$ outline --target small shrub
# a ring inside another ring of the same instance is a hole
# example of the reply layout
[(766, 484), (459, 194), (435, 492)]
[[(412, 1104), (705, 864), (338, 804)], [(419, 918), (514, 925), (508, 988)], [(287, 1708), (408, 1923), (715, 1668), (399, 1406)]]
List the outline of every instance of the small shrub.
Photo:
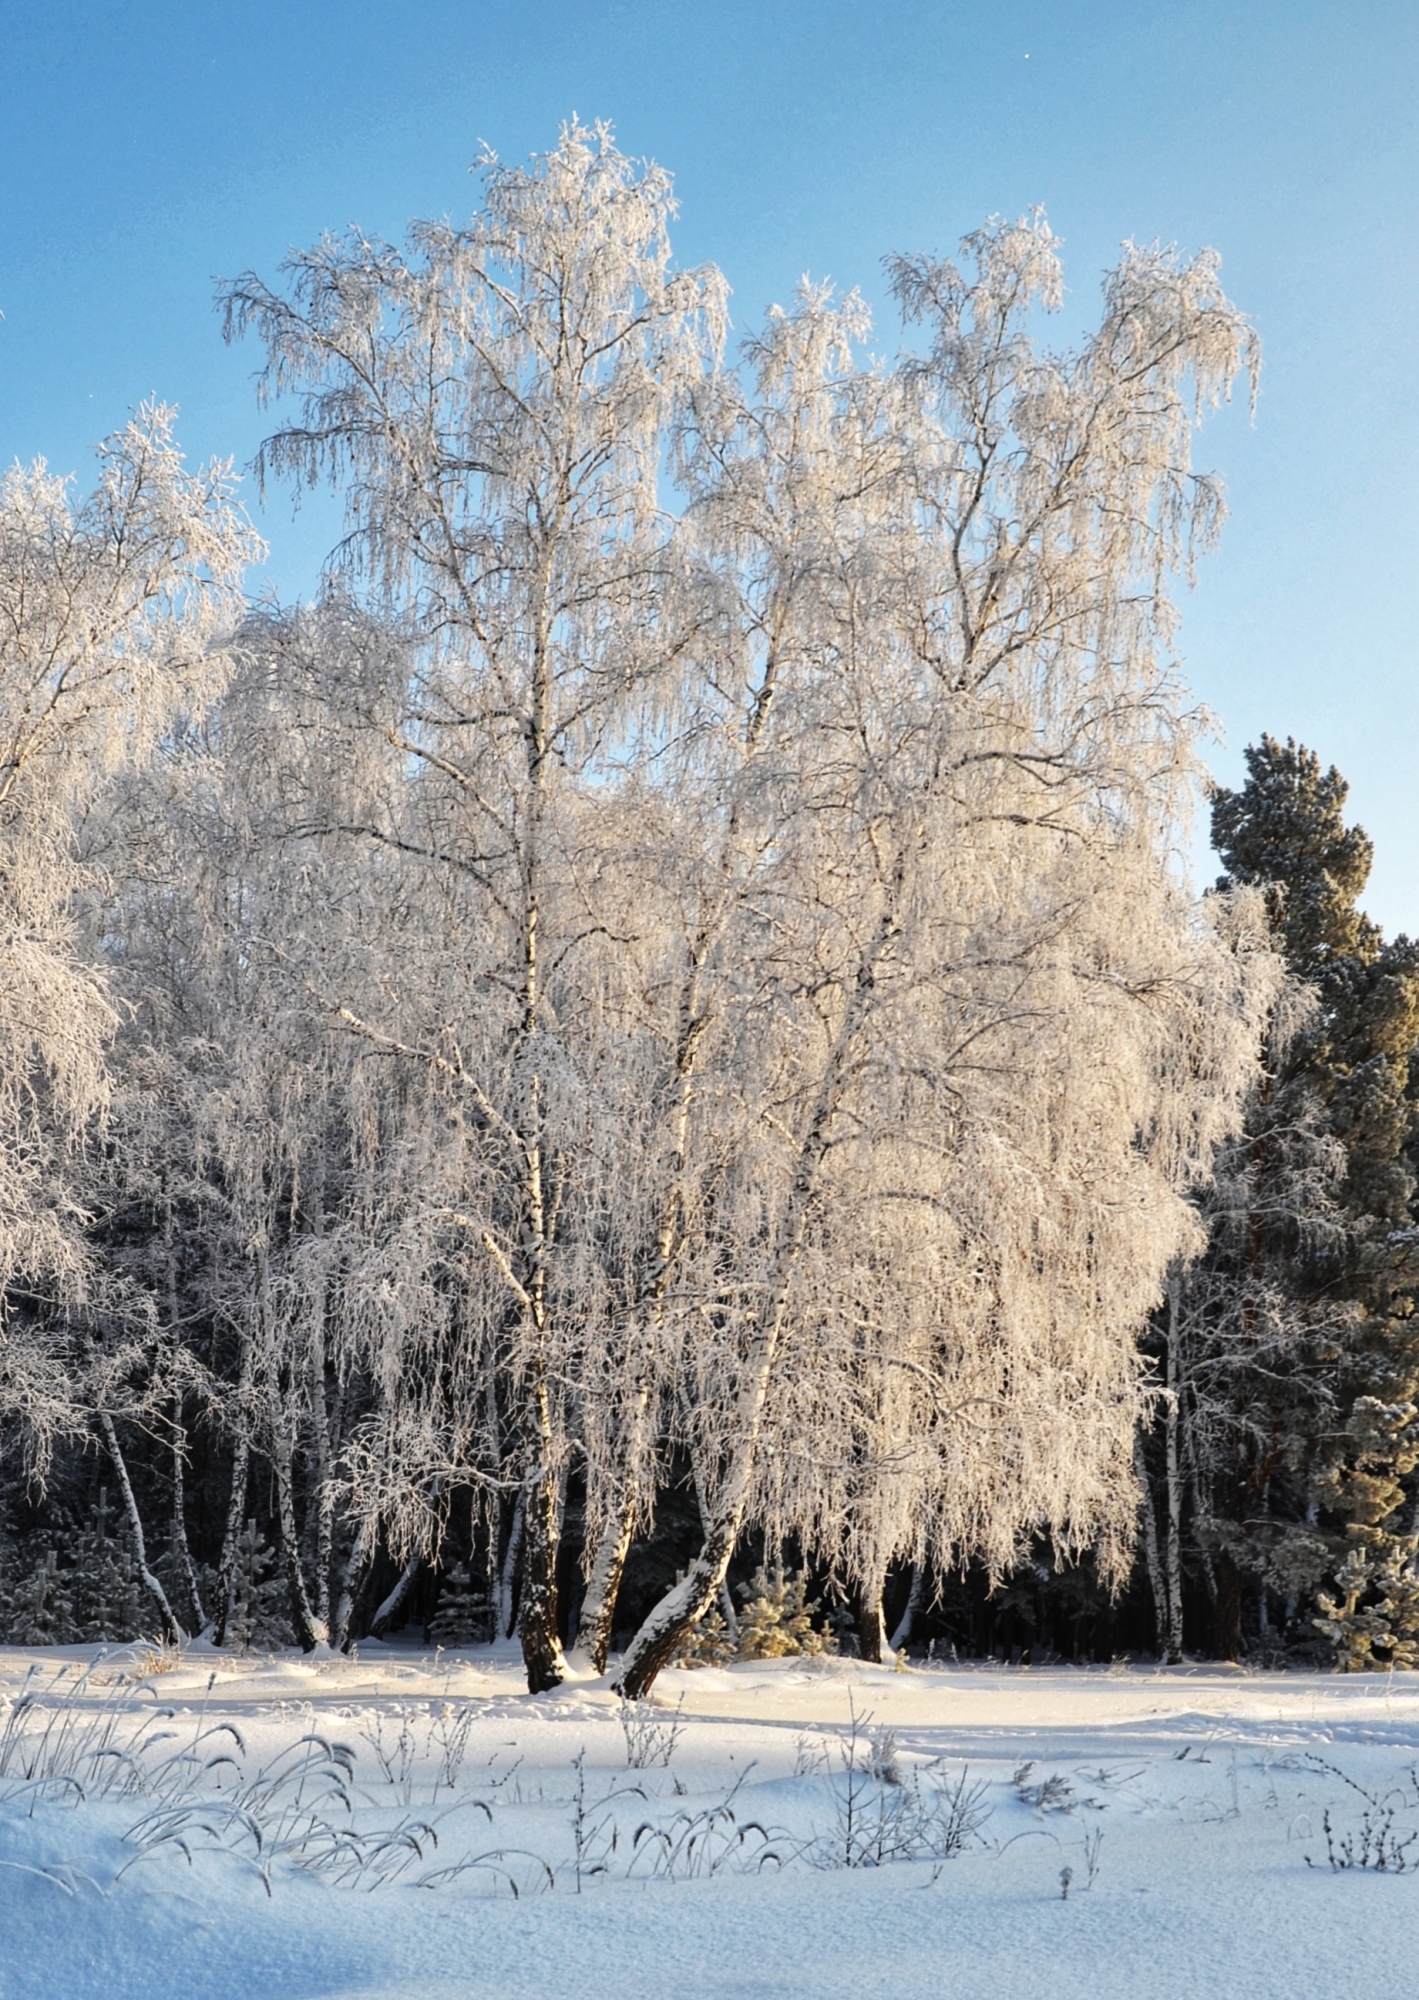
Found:
[(833, 1638), (813, 1624), (813, 1614), (820, 1609), (818, 1603), (807, 1599), (807, 1582), (805, 1574), (775, 1571), (771, 1577), (762, 1566), (741, 1592), (744, 1602), (739, 1622), (738, 1657), (749, 1661), (800, 1655), (819, 1655), (836, 1650)]
[(1034, 1764), (1030, 1762), (1019, 1767), (1013, 1775), (1012, 1782), (1022, 1803), (1041, 1811), (1071, 1811), (1079, 1803), (1072, 1782), (1063, 1774), (1053, 1773), (1042, 1779), (1031, 1782)]
[(137, 1641), (131, 1655), (131, 1671), (139, 1680), (147, 1680), (177, 1670), (183, 1665), (184, 1655), (182, 1647), (159, 1636)]
[(668, 1768), (683, 1729), (681, 1714), (684, 1696), (670, 1714), (658, 1711), (647, 1701), (621, 1698), (619, 1708), (620, 1720), (625, 1738), (628, 1768), (643, 1769), (658, 1766)]
[(854, 1705), (849, 1729), (835, 1746), (839, 1770), (830, 1774), (834, 1805), (834, 1827), (808, 1844), (807, 1858), (820, 1868), (875, 1868), (899, 1861), (945, 1861), (973, 1844), (990, 1815), (984, 1783), (971, 1781), (967, 1767), (951, 1778), (935, 1763), (924, 1770), (903, 1771), (892, 1731), (871, 1726), (871, 1716), (859, 1716)]
[[(1419, 1827), (1395, 1825), (1400, 1803), (1391, 1796), (1382, 1797), (1369, 1791), (1337, 1767), (1313, 1755), (1306, 1760), (1316, 1770), (1339, 1779), (1364, 1802), (1358, 1827), (1342, 1832), (1335, 1826), (1329, 1806), (1321, 1817), (1328, 1863), (1333, 1872), (1356, 1870), (1401, 1874), (1413, 1870), (1419, 1862), (1412, 1852), (1419, 1844)], [(1307, 1866), (1315, 1866), (1309, 1854), (1304, 1856)]]

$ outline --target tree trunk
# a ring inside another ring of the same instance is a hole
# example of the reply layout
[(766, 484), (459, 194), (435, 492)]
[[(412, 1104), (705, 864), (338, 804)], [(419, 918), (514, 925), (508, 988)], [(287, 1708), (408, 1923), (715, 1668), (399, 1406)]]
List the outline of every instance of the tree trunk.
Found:
[[(720, 1609), (730, 1642), (737, 1647), (739, 1638), (739, 1627), (727, 1576), (720, 1583)], [(704, 1486), (692, 1454), (690, 1464), (692, 1485), (695, 1496), (702, 1537), (707, 1537), (709, 1530), (709, 1517), (704, 1498)]]
[[(565, 1677), (565, 1663), (559, 1632), (556, 1569), (560, 1519), (560, 1481), (555, 1471), (545, 1463), (524, 1494), (523, 1531), (523, 1580), (518, 1624), (530, 1693), (546, 1692), (561, 1684)], [(543, 1438), (550, 1444), (550, 1425), (543, 1421)]]
[(323, 1379), (318, 1385), (319, 1400), (316, 1411), (316, 1542), (314, 1563), (315, 1579), (315, 1600), (313, 1608), (316, 1622), (330, 1631), (332, 1619), (332, 1593), (334, 1566), (335, 1515), (336, 1493), (330, 1470), (331, 1457), (328, 1418), (324, 1397)]
[(1167, 1347), (1167, 1382), (1169, 1392), (1164, 1413), (1167, 1517), (1166, 1524), (1166, 1566), (1165, 1581), (1167, 1612), (1164, 1663), (1177, 1664), (1183, 1660), (1183, 1620), (1181, 1543), (1181, 1522), (1183, 1487), (1179, 1447), (1181, 1417), (1182, 1373), (1178, 1350), (1179, 1332), (1179, 1280), (1175, 1274), (1170, 1281)]
[(507, 1545), (501, 1567), (498, 1592), (498, 1632), (504, 1638), (512, 1637), (517, 1627), (517, 1586), (519, 1581), (524, 1528), (524, 1497), (519, 1493), (515, 1501)]
[(605, 1671), (613, 1631), (616, 1602), (641, 1503), (641, 1473), (649, 1418), (650, 1386), (642, 1383), (633, 1400), (625, 1459), (625, 1482), (617, 1505), (604, 1524), (588, 1579), (577, 1630), (575, 1649), (599, 1675)]
[(250, 1450), (249, 1440), (244, 1425), (234, 1444), (232, 1478), (226, 1524), (218, 1572), (215, 1614), (212, 1636), (215, 1646), (224, 1646), (233, 1606), (236, 1583), (237, 1554), (244, 1522)]
[[(314, 1623), (329, 1634), (331, 1622), (331, 1594), (335, 1507), (335, 1495), (331, 1472), (330, 1414), (327, 1395), (325, 1318), (326, 1308), (326, 1279), (322, 1266), (309, 1357), (309, 1399), (314, 1441), (315, 1508)], [(323, 1176), (311, 1194), (312, 1232), (318, 1241), (325, 1235), (325, 1194)]]
[[(554, 1228), (544, 1175), (544, 1105), (541, 1075), (535, 1068), (527, 1081), (526, 1112), (523, 1121), (525, 1278), (520, 1284), (509, 1266), (505, 1272), (519, 1295), (530, 1340), (533, 1433), (527, 1448), (537, 1457), (535, 1476), (524, 1469), (523, 1581), (519, 1627), (529, 1692), (547, 1692), (566, 1677), (559, 1627), (556, 1567), (560, 1524), (561, 1471), (551, 1380), (549, 1268), (554, 1249)], [(550, 536), (541, 561), (526, 743), (529, 798), (525, 834), (526, 889), (522, 917), (522, 1042), (529, 1051), (536, 1048), (543, 1002), (541, 970), (541, 825), (552, 746), (553, 626), (552, 542)]]
[(335, 1609), (331, 1635), (332, 1646), (343, 1652), (349, 1648), (352, 1621), (364, 1576), (373, 1552), (376, 1532), (373, 1520), (367, 1517), (362, 1520), (342, 1569), (335, 1597)]
[(863, 1595), (859, 1623), (859, 1650), (862, 1661), (882, 1665), (885, 1650), (889, 1650), (886, 1633), (884, 1612), (880, 1589)]
[(375, 1612), (369, 1627), (370, 1637), (383, 1638), (408, 1598), (422, 1561), (421, 1555), (416, 1551), (407, 1560), (394, 1585)]
[(1155, 1612), (1155, 1644), (1160, 1662), (1166, 1662), (1168, 1625), (1166, 1585), (1160, 1556), (1154, 1499), (1146, 1464), (1141, 1435), (1135, 1430), (1134, 1449), (1134, 1468), (1139, 1490), (1139, 1502), (1142, 1525), (1145, 1562)]
[(235, 1397), (237, 1429), (234, 1443), (232, 1477), (226, 1524), (219, 1561), (215, 1613), (212, 1636), (215, 1646), (224, 1646), (232, 1612), (236, 1586), (238, 1550), (244, 1526), (250, 1454), (251, 1394), (254, 1359), (250, 1337), (243, 1335)]
[(883, 1664), (884, 1652), (889, 1651), (886, 1632), (883, 1602), (885, 1583), (886, 1564), (874, 1560), (870, 1570), (862, 1580), (860, 1588), (859, 1653), (864, 1662)]
[(191, 1632), (201, 1632), (207, 1623), (201, 1600), (185, 1526), (185, 1482), (186, 1432), (182, 1422), (183, 1399), (180, 1393), (175, 1398), (173, 1424), (173, 1477), (171, 1541), (174, 1566), (181, 1581), (187, 1601), (185, 1608), (189, 1616)]
[(609, 1518), (601, 1533), (581, 1609), (575, 1643), (575, 1653), (599, 1674), (605, 1671), (613, 1630), (615, 1608), (627, 1555), (631, 1545), (635, 1513), (633, 1501), (625, 1501)]
[(645, 1696), (660, 1670), (670, 1661), (680, 1644), (718, 1594), (742, 1526), (747, 1497), (746, 1491), (716, 1509), (716, 1518), (699, 1555), (686, 1574), (649, 1614), (631, 1644), (615, 1686), (628, 1701)]
[(137, 1567), (142, 1581), (159, 1612), (164, 1640), (176, 1645), (182, 1645), (188, 1637), (175, 1615), (159, 1580), (148, 1566), (144, 1532), (126, 1466), (112, 1421), (107, 1412), (99, 1409), (98, 1420), (116, 1472), (133, 1543)]
[[(183, 1392), (180, 1386), (174, 1393), (173, 1428), (173, 1474), (171, 1540), (173, 1563), (187, 1601), (184, 1607), (192, 1633), (202, 1632), (206, 1624), (185, 1525), (185, 1477), (187, 1436), (183, 1422)], [(176, 1351), (179, 1334), (178, 1272), (171, 1199), (166, 1203), (164, 1224), (168, 1334)]]
[(927, 1566), (924, 1555), (919, 1552), (912, 1566), (908, 1598), (901, 1618), (890, 1639), (890, 1647), (894, 1653), (899, 1652), (909, 1643), (925, 1597)]
[[(328, 1629), (317, 1621), (311, 1607), (301, 1566), (293, 1492), (291, 1443), (284, 1430), (278, 1430), (272, 1446), (272, 1462), (276, 1480), (278, 1531), (281, 1556), (286, 1575), (291, 1616), (297, 1639), (303, 1651), (310, 1652), (328, 1643)], [(272, 1412), (276, 1425), (280, 1424), (280, 1414)]]

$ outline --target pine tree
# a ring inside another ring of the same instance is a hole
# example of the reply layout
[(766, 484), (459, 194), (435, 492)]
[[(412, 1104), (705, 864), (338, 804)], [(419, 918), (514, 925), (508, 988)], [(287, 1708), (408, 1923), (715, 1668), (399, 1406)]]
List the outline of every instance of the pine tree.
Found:
[(1159, 1655), (1174, 1662), (1183, 1656), (1185, 1578), (1201, 1577), (1210, 1603), (1210, 1649), (1232, 1658), (1242, 1645), (1243, 1583), (1255, 1588), (1255, 1638), (1263, 1647), (1315, 1642), (1309, 1615), (1316, 1588), (1334, 1564), (1334, 1547), (1315, 1527), (1313, 1472), (1320, 1441), (1338, 1427), (1335, 1358), (1346, 1340), (1356, 1308), (1310, 1279), (1311, 1266), (1343, 1240), (1346, 1220), (1336, 1195), (1346, 1161), (1304, 1062), (1295, 1069), (1296, 1037), (1314, 1003), (1310, 988), (1292, 975), (1278, 1000), (1241, 1133), (1220, 1148), (1211, 1184), (1197, 1197), (1207, 1245), (1199, 1258), (1174, 1273), (1148, 1342), (1165, 1396), (1138, 1454), (1146, 1492), (1142, 1546), (1157, 1613)]
[[(1310, 1527), (1329, 1530), (1338, 1559), (1337, 1592), (1321, 1594), (1319, 1626), (1344, 1666), (1409, 1664), (1419, 1627), (1419, 1596), (1412, 1577), (1416, 1543), (1401, 1519), (1407, 1477), (1419, 1461), (1419, 1332), (1413, 1316), (1410, 1230), (1415, 1182), (1410, 1154), (1419, 1066), (1419, 949), (1403, 935), (1389, 944), (1359, 906), (1374, 852), (1364, 830), (1343, 821), (1348, 785), (1304, 746), (1267, 737), (1247, 751), (1247, 784), (1213, 796), (1213, 841), (1234, 883), (1256, 885), (1266, 892), (1273, 928), (1291, 971), (1313, 989), (1317, 1005), (1287, 1054), (1267, 1116), (1309, 1100), (1344, 1158), (1337, 1194), (1340, 1227), (1294, 1245), (1288, 1282), (1303, 1305), (1329, 1307), (1331, 1340), (1324, 1353), (1339, 1418), (1309, 1444), (1307, 1511)], [(1337, 1329), (1336, 1305), (1349, 1307), (1348, 1325)]]
[(44, 1549), (42, 1560), (27, 1575), (7, 1574), (0, 1577), (0, 1624), (6, 1643), (27, 1646), (73, 1643), (77, 1635), (72, 1598), (69, 1593), (70, 1573), (59, 1569), (53, 1546)]
[(673, 1662), (678, 1666), (692, 1668), (723, 1665), (736, 1658), (736, 1643), (718, 1606), (712, 1604), (682, 1642)]
[(739, 1620), (738, 1655), (745, 1659), (767, 1659), (803, 1654), (819, 1654), (835, 1650), (831, 1636), (814, 1626), (812, 1615), (818, 1606), (807, 1599), (807, 1578), (802, 1572), (789, 1574), (777, 1567), (771, 1574), (761, 1565), (748, 1584), (741, 1587), (743, 1607)]
[(107, 1488), (101, 1486), (89, 1524), (75, 1536), (72, 1548), (73, 1571), (70, 1580), (78, 1638), (87, 1641), (130, 1641), (139, 1636), (149, 1611), (130, 1548), (114, 1533)]
[(463, 1647), (488, 1643), (494, 1636), (494, 1613), (483, 1580), (471, 1577), (467, 1564), (453, 1565), (441, 1581), (436, 1612), (429, 1626), (428, 1638), (442, 1647)]
[(227, 1625), (228, 1642), (241, 1647), (279, 1647), (291, 1644), (293, 1637), (288, 1619), (285, 1581), (277, 1572), (276, 1556), (253, 1520), (249, 1519), (236, 1544), (231, 1613)]

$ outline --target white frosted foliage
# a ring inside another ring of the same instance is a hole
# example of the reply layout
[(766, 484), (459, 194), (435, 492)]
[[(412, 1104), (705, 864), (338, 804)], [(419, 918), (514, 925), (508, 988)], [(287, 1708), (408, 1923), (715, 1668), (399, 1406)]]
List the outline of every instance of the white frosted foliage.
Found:
[[(83, 818), (116, 770), (142, 759), (178, 714), (200, 708), (219, 688), (223, 666), (216, 642), (237, 612), (242, 571), (262, 547), (231, 502), (229, 469), (217, 464), (189, 473), (172, 441), (172, 411), (147, 404), (100, 449), (98, 484), (81, 500), (41, 462), (11, 469), (0, 486), (0, 1284), (81, 1289), (88, 1262), (81, 1237), (85, 1193), (77, 1149), (110, 1094), (105, 1052), (116, 1021), (109, 989), (79, 935), (79, 904), (97, 874), (83, 862)], [(19, 1312), (0, 1329), (0, 1408), (28, 1420), (30, 1444), (39, 1451), (71, 1406), (73, 1390), (60, 1357)]]
[[(717, 1592), (742, 1529), (797, 1534), (875, 1593), (896, 1556), (1005, 1565), (1037, 1528), (1121, 1571), (1136, 1509), (1131, 1438), (1144, 1394), (1136, 1343), (1169, 1264), (1195, 1244), (1189, 1198), (1236, 1119), (1278, 976), (1249, 903), (1196, 903), (1177, 873), (1197, 724), (1173, 666), (1170, 585), (1217, 532), (1221, 491), (1189, 461), (1196, 420), (1255, 360), (1251, 332), (1220, 291), (1215, 260), (1129, 246), (1106, 283), (1098, 329), (1070, 354), (1036, 342), (1062, 284), (1043, 218), (988, 225), (954, 265), (901, 258), (891, 267), (912, 345), (894, 364), (867, 362), (862, 303), (807, 285), (724, 365), (724, 280), (671, 264), (669, 179), (578, 124), (525, 171), (487, 162), (485, 209), (468, 226), (416, 225), (404, 250), (351, 234), (292, 258), (284, 292), (247, 277), (228, 289), (231, 326), (265, 341), (267, 393), (298, 405), (262, 452), (265, 472), (339, 488), (348, 519), (325, 604), (255, 636), (222, 756), (254, 759), (224, 795), (260, 806), (230, 852), (250, 947), (239, 958), (276, 1024), (239, 1077), (278, 1077), (291, 1034), (319, 1052), (282, 1172), (326, 1189), (320, 1227), (265, 1158), (255, 1109), (238, 1119), (270, 1213), (300, 1214), (281, 1252), (287, 1328), (312, 1324), (364, 1399), (322, 1487), (402, 1556), (437, 1539), (443, 1495), (470, 1483), (494, 1518), (521, 1495), (524, 1649), (534, 1686), (559, 1678), (554, 1564), (569, 1476), (585, 1482), (586, 1651), (603, 1659), (620, 1571), (674, 1446), (689, 1452), (705, 1549), (635, 1641), (624, 1671), (639, 1693)], [(310, 1381), (299, 1343), (264, 1378)]]

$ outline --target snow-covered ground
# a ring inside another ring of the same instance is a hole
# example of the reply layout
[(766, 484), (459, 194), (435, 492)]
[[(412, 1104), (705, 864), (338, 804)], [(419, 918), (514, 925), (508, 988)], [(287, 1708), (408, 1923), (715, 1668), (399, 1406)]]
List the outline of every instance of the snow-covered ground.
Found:
[[(244, 1661), (194, 1652), (138, 1689), (115, 1678), (129, 1656), (116, 1653), (66, 1696), (95, 1649), (0, 1655), (0, 1991), (3, 2000), (155, 2000), (201, 1993), (205, 2000), (416, 2000), (704, 1996), (1017, 1996), (1325, 2000), (1355, 1989), (1408, 1993), (1419, 1920), (1419, 1820), (1419, 1682), (1202, 1670), (938, 1668), (897, 1673), (834, 1660), (776, 1662), (662, 1676), (649, 1743), (632, 1744), (615, 1697), (599, 1682), (528, 1698), (510, 1649), (433, 1657), (369, 1644), (357, 1659)], [(1331, 1869), (1323, 1820), (1339, 1859), (1348, 1838), (1355, 1867)]]

